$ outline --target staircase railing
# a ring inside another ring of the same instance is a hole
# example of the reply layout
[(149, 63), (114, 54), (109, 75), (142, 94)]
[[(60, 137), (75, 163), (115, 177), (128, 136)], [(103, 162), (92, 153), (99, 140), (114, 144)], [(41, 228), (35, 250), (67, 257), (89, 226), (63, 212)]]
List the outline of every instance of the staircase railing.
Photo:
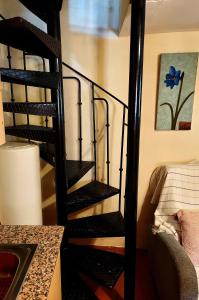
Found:
[[(12, 59), (11, 55), (10, 48), (11, 47), (7, 46), (7, 54), (8, 66), (10, 70), (12, 67)], [(15, 101), (14, 92), (13, 85), (14, 84), (10, 83), (10, 99), (13, 104)], [(15, 127), (16, 123), (15, 113), (13, 111), (13, 124)], [(4, 20), (6, 19), (1, 13), (0, 15), (0, 19)]]
[(110, 124), (109, 119), (109, 102), (106, 98), (102, 97), (96, 97), (96, 89), (100, 90), (119, 104), (122, 108), (123, 113), (122, 114), (122, 127), (120, 155), (119, 179), (119, 210), (121, 210), (122, 190), (123, 163), (124, 157), (124, 149), (125, 127), (128, 126), (126, 119), (126, 115), (128, 110), (128, 106), (121, 100), (105, 89), (94, 81), (89, 78), (72, 67), (64, 62), (63, 61), (62, 65), (74, 73), (79, 77), (70, 77), (64, 76), (63, 79), (73, 79), (77, 80), (78, 84), (78, 91), (79, 117), (79, 129), (80, 135), (79, 133), (80, 149), (80, 157), (82, 160), (82, 115), (81, 86), (81, 82), (79, 78), (83, 79), (90, 84), (91, 94), (93, 122), (93, 151), (94, 155), (95, 169), (94, 173), (95, 181), (97, 178), (97, 149), (96, 128), (96, 124), (95, 101), (101, 101), (105, 103), (106, 109), (106, 124), (105, 122), (106, 130), (106, 140), (107, 145), (106, 149), (107, 181), (108, 186), (110, 182), (110, 146), (109, 137), (110, 135), (109, 130)]
[[(122, 192), (123, 165), (124, 163), (124, 149), (125, 129), (128, 125), (126, 121), (126, 117), (128, 112), (128, 106), (121, 100), (108, 91), (97, 83), (64, 62), (62, 62), (62, 65), (69, 70), (76, 74), (76, 76), (63, 76), (63, 80), (73, 80), (77, 82), (78, 100), (77, 105), (78, 103), (79, 128), (78, 129), (79, 153), (79, 160), (82, 161), (83, 138), (82, 129), (83, 116), (82, 111), (82, 84), (80, 79), (85, 80), (90, 86), (91, 92), (93, 127), (93, 148), (94, 164), (95, 168), (94, 171), (94, 175), (95, 181), (97, 178), (97, 149), (96, 126), (96, 111), (95, 102), (100, 101), (104, 103), (106, 107), (106, 120), (105, 124), (106, 130), (106, 164), (107, 184), (110, 185), (110, 139), (110, 128), (109, 103), (108, 99), (104, 97), (100, 97), (96, 92), (96, 90), (99, 90), (115, 101), (121, 106), (122, 110), (121, 140), (119, 171), (119, 210), (121, 210)], [(10, 48), (11, 47), (7, 46), (7, 55), (8, 65), (11, 70), (12, 67), (12, 58)], [(23, 67), (25, 71), (27, 67), (27, 63), (26, 58), (31, 55), (23, 50)], [(10, 92), (11, 102), (15, 102), (15, 100), (13, 84), (11, 82), (10, 87)], [(45, 71), (47, 70), (46, 63), (45, 59), (39, 56), (30, 54), (41, 59), (42, 66), (42, 70)], [(28, 90), (28, 86), (25, 86), (25, 101), (28, 102), (29, 100)], [(47, 102), (47, 90), (48, 89), (44, 88), (44, 102)], [(46, 116), (44, 121), (47, 128), (49, 124), (49, 118), (50, 117)], [(15, 114), (13, 111), (13, 124), (15, 127), (16, 121)], [(0, 14), (0, 18), (4, 20), (6, 18)], [(27, 115), (27, 124), (29, 124), (29, 115)]]

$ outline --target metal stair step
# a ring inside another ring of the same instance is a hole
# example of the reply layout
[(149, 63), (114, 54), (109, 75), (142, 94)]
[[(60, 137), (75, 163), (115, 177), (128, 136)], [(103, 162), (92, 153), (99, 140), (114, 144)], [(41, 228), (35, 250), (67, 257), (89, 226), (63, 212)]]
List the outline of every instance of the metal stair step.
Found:
[(62, 300), (97, 300), (97, 298), (95, 295), (84, 282), (80, 277), (77, 272), (76, 272), (72, 269), (72, 265), (70, 268), (68, 263), (66, 263), (64, 267), (62, 262), (62, 272), (61, 276), (62, 286)]
[(88, 184), (77, 190), (67, 195), (66, 205), (66, 209), (67, 213), (75, 212), (76, 211), (87, 207), (91, 205), (99, 202), (103, 200), (119, 193), (119, 189), (117, 189), (113, 187), (97, 181), (93, 181)]
[(55, 130), (54, 130), (51, 128), (49, 128), (41, 126), (29, 125), (17, 125), (19, 126), (14, 126), (6, 127), (5, 130), (6, 134), (9, 135), (15, 136), (32, 140), (48, 142), (53, 143), (55, 140)]
[(48, 20), (47, 19), (48, 12), (56, 11), (60, 11), (61, 9), (63, 0), (44, 0), (40, 1), (30, 0), (19, 0), (20, 2), (36, 15), (44, 21)]
[(51, 103), (31, 102), (13, 102), (15, 103), (8, 102), (4, 102), (3, 104), (3, 108), (4, 112), (8, 112), (24, 114), (28, 114), (42, 116), (49, 116), (53, 117), (57, 116), (57, 107), (55, 103)]
[[(82, 161), (70, 160), (66, 160), (66, 164), (68, 179), (68, 186), (69, 188), (75, 184), (77, 182), (94, 166), (94, 162), (92, 161)], [(54, 166), (55, 164), (55, 150), (54, 145), (50, 144), (44, 144), (44, 143), (40, 145), (40, 157), (49, 163)]]
[(120, 237), (125, 236), (124, 221), (122, 214), (119, 212), (111, 212), (113, 213), (108, 213), (104, 214), (81, 218), (68, 221), (66, 231), (68, 235), (69, 238), (86, 238), (109, 237)]
[(66, 166), (68, 174), (68, 186), (69, 188), (72, 186), (82, 178), (91, 168), (95, 165), (93, 161), (82, 161), (70, 160), (66, 160)]
[(71, 262), (76, 268), (101, 284), (107, 287), (112, 288), (114, 287), (121, 274), (124, 270), (124, 256), (122, 255), (107, 251), (97, 249), (93, 247), (83, 246), (71, 245), (71, 243), (62, 255), (69, 255)]
[(49, 144), (43, 143), (39, 145), (40, 149), (40, 157), (51, 165), (54, 166), (55, 166), (55, 149), (53, 144)]
[(0, 43), (7, 45), (20, 50), (23, 50), (31, 54), (37, 55), (46, 58), (50, 58), (53, 56), (60, 57), (60, 48), (61, 50), (60, 42), (27, 21), (20, 17), (15, 17), (13, 18), (0, 21)]
[(32, 71), (27, 71), (16, 69), (0, 68), (0, 73), (1, 79), (3, 82), (7, 82), (25, 85), (38, 87), (42, 87), (52, 89), (57, 89), (58, 87), (60, 77), (59, 73), (48, 72)]

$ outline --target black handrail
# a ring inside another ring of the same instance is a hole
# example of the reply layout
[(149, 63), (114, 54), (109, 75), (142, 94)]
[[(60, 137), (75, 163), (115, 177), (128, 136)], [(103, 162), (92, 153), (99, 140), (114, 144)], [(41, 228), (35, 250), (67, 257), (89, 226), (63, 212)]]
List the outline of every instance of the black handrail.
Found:
[[(47, 90), (48, 89), (44, 88), (44, 102), (47, 103)], [(43, 71), (46, 72), (46, 63), (44, 58), (42, 58), (43, 67)], [(49, 120), (47, 115), (45, 118), (46, 127), (48, 127), (48, 124)]]
[[(46, 63), (44, 58), (40, 56), (32, 54), (30, 54), (27, 52), (23, 51), (23, 55), (24, 69), (26, 69), (26, 56), (34, 56), (39, 57), (42, 61), (43, 71), (46, 72)], [(44, 88), (44, 102), (47, 103), (47, 90), (48, 89)], [(25, 90), (26, 102), (28, 102), (28, 88), (29, 87), (25, 86)], [(48, 124), (49, 120), (47, 115), (45, 118), (45, 123), (47, 128), (48, 126)], [(28, 122), (29, 125), (29, 118), (27, 118)]]
[(78, 98), (79, 114), (79, 139), (78, 137), (79, 143), (79, 158), (81, 162), (82, 160), (82, 144), (83, 140), (82, 135), (82, 108), (81, 91), (81, 83), (79, 79), (80, 78), (74, 77), (63, 76), (63, 79), (76, 80), (78, 85)]
[[(9, 69), (13, 68), (12, 67), (11, 61), (12, 59), (10, 51), (10, 47), (8, 45), (7, 47), (7, 56)], [(15, 101), (14, 96), (14, 92), (13, 85), (14, 84), (10, 83), (10, 87), (11, 101), (13, 104)], [(13, 125), (16, 126), (16, 119), (14, 111), (12, 114), (13, 116)], [(1, 14), (0, 13), (0, 18), (3, 20), (7, 19)]]
[(125, 122), (126, 113), (126, 109), (127, 108), (123, 107), (123, 112), (122, 129), (121, 146), (120, 162), (120, 166), (119, 171), (120, 171), (119, 186), (119, 209), (121, 212), (121, 200), (122, 186), (122, 182), (123, 166), (123, 154), (124, 146), (123, 148), (124, 143), (124, 139), (125, 127), (126, 123)]
[(73, 68), (69, 65), (64, 62), (62, 62), (62, 65), (66, 67), (77, 74), (81, 77), (88, 81), (101, 90), (107, 94), (118, 102), (123, 105), (128, 109), (128, 106), (122, 101), (116, 97), (108, 91), (99, 85), (95, 82), (84, 75), (75, 69)]
[[(104, 100), (108, 105), (108, 102), (105, 98), (95, 97), (95, 87), (99, 88), (110, 96), (123, 106), (122, 130), (121, 145), (120, 157), (119, 178), (119, 210), (121, 210), (121, 201), (122, 185), (123, 163), (124, 134), (125, 127), (129, 125), (125, 122), (125, 113), (128, 106), (116, 97), (110, 93), (93, 81), (88, 78), (87, 77), (63, 62), (62, 64), (69, 68), (69, 69), (73, 71), (78, 75), (87, 80), (91, 85), (92, 100), (93, 120), (93, 149), (95, 168), (94, 173), (94, 177), (97, 181), (97, 148), (96, 127), (96, 123), (95, 125), (96, 119), (95, 107), (94, 100)], [(82, 144), (83, 140), (82, 135), (82, 111), (81, 88), (81, 82), (79, 78), (74, 76), (63, 76), (63, 79), (73, 79), (77, 81), (78, 85), (78, 94), (79, 116), (79, 157), (82, 162), (82, 149), (83, 145)], [(110, 185), (110, 174), (109, 143), (109, 118), (108, 116), (106, 127), (107, 125), (107, 162), (106, 160), (107, 168), (107, 184)], [(46, 70), (45, 64), (45, 60), (41, 57), (43, 64), (43, 70)], [(45, 103), (46, 101), (46, 90), (45, 92)], [(25, 53), (26, 56), (31, 54)], [(38, 56), (36, 55), (30, 55), (33, 56)]]
[(95, 95), (95, 89), (94, 91), (95, 86), (93, 82), (91, 86), (92, 90), (92, 102), (93, 118), (93, 138), (94, 154), (94, 160), (95, 166), (94, 175), (95, 181), (97, 178), (97, 153), (96, 142), (97, 144), (96, 136), (96, 132), (95, 115), (95, 101), (94, 103)]
[[(103, 99), (95, 97), (95, 88), (99, 89), (111, 97), (123, 106), (123, 112), (122, 127), (121, 148), (120, 154), (119, 181), (119, 210), (121, 210), (121, 201), (122, 185), (123, 163), (123, 157), (124, 139), (124, 135), (125, 127), (129, 125), (125, 122), (125, 113), (127, 108), (128, 110), (128, 106), (122, 101), (106, 90), (95, 82), (72, 67), (64, 62), (61, 64), (79, 76), (87, 81), (91, 84), (92, 105), (93, 123), (93, 153), (95, 166), (94, 175), (95, 181), (97, 178), (97, 147), (96, 130), (96, 126), (95, 121), (96, 117), (95, 106), (94, 101), (98, 99)], [(107, 168), (107, 182), (109, 186), (110, 177), (109, 172), (110, 174), (110, 169), (109, 164), (110, 166), (109, 151), (109, 128), (110, 124), (108, 119), (107, 124), (107, 162), (106, 160)], [(107, 105), (108, 103), (106, 99)]]
[[(29, 102), (28, 97), (28, 86), (27, 85), (23, 86), (25, 87), (25, 95), (26, 103), (28, 103)], [(24, 51), (23, 52), (23, 64), (24, 70), (28, 69), (26, 67), (26, 55)], [(27, 125), (29, 125), (29, 114), (25, 115), (27, 116)]]
[[(98, 88), (105, 93), (111, 97), (123, 106), (123, 113), (127, 108), (128, 110), (128, 106), (122, 101), (100, 86), (95, 82), (72, 67), (64, 62), (61, 64), (76, 74), (90, 83), (91, 83), (92, 106), (93, 120), (93, 153), (95, 166), (94, 175), (95, 181), (97, 178), (97, 147), (96, 130), (96, 126), (95, 121), (96, 117), (95, 106), (94, 101), (100, 99), (98, 100), (103, 100), (107, 103), (105, 104), (108, 105), (108, 101), (103, 98), (99, 98), (95, 97), (95, 88)], [(110, 183), (110, 172), (109, 145), (109, 118), (106, 125), (107, 127), (107, 162), (106, 160), (107, 168), (107, 180), (108, 186)], [(120, 157), (119, 178), (119, 210), (121, 210), (121, 200), (122, 184), (123, 162), (123, 157)], [(123, 156), (124, 138), (124, 133), (125, 127), (126, 125), (124, 116), (123, 115), (122, 131), (122, 135), (120, 156)], [(75, 77), (73, 77), (77, 79), (79, 78)], [(67, 77), (63, 77), (64, 79)]]
[(109, 120), (109, 106), (108, 101), (104, 98), (94, 98), (94, 101), (103, 101), (106, 105), (106, 125), (105, 123), (107, 134), (107, 155), (106, 153), (107, 157), (106, 161), (107, 167), (107, 183), (109, 186), (110, 182), (110, 164), (109, 147), (109, 129), (110, 125)]

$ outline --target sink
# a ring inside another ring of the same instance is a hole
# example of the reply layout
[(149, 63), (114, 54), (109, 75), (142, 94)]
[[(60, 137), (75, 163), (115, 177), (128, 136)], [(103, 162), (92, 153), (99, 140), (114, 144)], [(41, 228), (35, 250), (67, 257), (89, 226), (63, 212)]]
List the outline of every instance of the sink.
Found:
[(33, 244), (0, 244), (0, 300), (12, 300), (16, 299), (25, 276), (28, 270), (28, 268), (35, 252), (37, 245)]

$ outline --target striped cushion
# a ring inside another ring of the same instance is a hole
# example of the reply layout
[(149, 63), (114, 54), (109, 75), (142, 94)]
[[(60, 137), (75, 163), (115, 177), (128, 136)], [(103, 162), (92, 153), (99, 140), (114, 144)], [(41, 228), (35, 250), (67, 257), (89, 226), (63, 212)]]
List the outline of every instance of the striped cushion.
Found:
[[(152, 177), (150, 184), (150, 189), (151, 203), (158, 205), (155, 212), (155, 217), (153, 229), (153, 233), (160, 232), (166, 232), (173, 235), (178, 241), (181, 239), (181, 231), (180, 226), (176, 217), (177, 212), (182, 209), (197, 210), (199, 209), (199, 165), (198, 161), (193, 163), (183, 164), (166, 166), (159, 168), (155, 171)], [(198, 285), (199, 287), (199, 265), (193, 264), (196, 270)], [(199, 294), (197, 299), (199, 300)]]
[[(155, 234), (155, 232), (166, 232), (174, 235), (178, 241), (180, 237), (180, 227), (176, 217), (176, 213), (181, 209), (193, 209), (191, 210), (199, 209), (199, 165), (197, 161), (193, 164), (188, 164), (170, 165), (165, 167), (159, 168), (157, 174), (163, 177), (164, 181), (158, 181), (161, 182), (161, 186), (156, 184), (154, 187), (154, 194), (158, 195), (155, 200), (152, 196), (152, 202), (157, 203), (157, 207), (155, 213), (155, 218), (153, 230)], [(158, 189), (160, 192), (156, 193)]]

